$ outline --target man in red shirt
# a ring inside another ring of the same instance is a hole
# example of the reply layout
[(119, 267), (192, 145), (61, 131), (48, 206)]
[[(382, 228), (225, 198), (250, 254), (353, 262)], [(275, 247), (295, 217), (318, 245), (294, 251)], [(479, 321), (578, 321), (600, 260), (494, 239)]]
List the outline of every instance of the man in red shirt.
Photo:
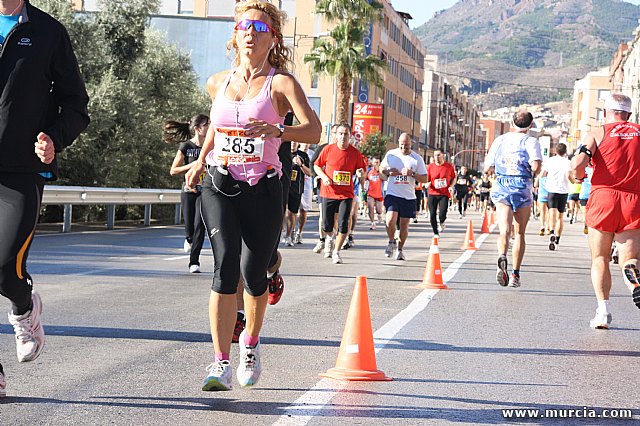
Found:
[(382, 182), (379, 171), (380, 165), (380, 159), (375, 156), (372, 160), (372, 166), (367, 175), (368, 187), (367, 196), (367, 200), (369, 217), (371, 222), (370, 229), (375, 231), (376, 227), (375, 214), (377, 213), (378, 221), (382, 221), (383, 205)]
[[(445, 222), (447, 217), (447, 213), (449, 200), (453, 193), (453, 187), (455, 183), (456, 174), (453, 166), (444, 160), (444, 153), (440, 150), (434, 150), (434, 162), (427, 166), (428, 207), (430, 216), (430, 220), (433, 232), (436, 237), (439, 237), (439, 233), (445, 229)], [(438, 228), (438, 218), (440, 224)]]
[(595, 317), (590, 321), (590, 326), (595, 329), (608, 329), (612, 319), (609, 307), (609, 297), (611, 286), (611, 276), (609, 268), (610, 249), (614, 240), (617, 245), (620, 265), (625, 283), (631, 292), (635, 305), (640, 309), (640, 273), (637, 266), (640, 255), (640, 125), (628, 121), (631, 115), (631, 98), (615, 92), (604, 103), (605, 124), (589, 134), (577, 154), (573, 158), (571, 166), (576, 178), (581, 181), (585, 176), (585, 170), (590, 161), (593, 163), (593, 171), (591, 192), (587, 206), (586, 223), (589, 229), (588, 235), (592, 258), (591, 278), (598, 304)]
[[(364, 170), (366, 164), (362, 155), (359, 150), (350, 144), (351, 128), (347, 123), (341, 123), (336, 131), (336, 143), (328, 146), (324, 149), (314, 164), (314, 169), (322, 182), (321, 188), (322, 204), (323, 228), (327, 236), (324, 249), (325, 257), (332, 257), (334, 264), (342, 263), (340, 250), (347, 237), (349, 229), (349, 218), (354, 195), (353, 175), (357, 174), (360, 179), (364, 179)], [(334, 245), (332, 240), (333, 236), (336, 211), (338, 215), (338, 234)]]

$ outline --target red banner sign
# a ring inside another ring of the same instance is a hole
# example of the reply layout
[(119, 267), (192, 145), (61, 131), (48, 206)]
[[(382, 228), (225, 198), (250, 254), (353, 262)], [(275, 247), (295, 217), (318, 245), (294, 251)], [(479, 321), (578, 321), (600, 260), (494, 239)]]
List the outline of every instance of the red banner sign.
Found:
[(353, 103), (353, 114), (352, 119), (354, 136), (358, 142), (364, 141), (367, 135), (383, 131), (382, 130), (383, 104), (357, 103)]

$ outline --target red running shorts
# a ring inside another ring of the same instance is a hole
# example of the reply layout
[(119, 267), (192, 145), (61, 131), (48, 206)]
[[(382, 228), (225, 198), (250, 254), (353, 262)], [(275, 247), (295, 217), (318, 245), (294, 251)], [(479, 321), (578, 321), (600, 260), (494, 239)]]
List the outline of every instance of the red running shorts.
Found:
[(640, 229), (640, 194), (632, 193), (605, 188), (601, 188), (591, 192), (587, 206), (586, 223), (588, 227), (604, 232), (619, 233), (627, 230)]

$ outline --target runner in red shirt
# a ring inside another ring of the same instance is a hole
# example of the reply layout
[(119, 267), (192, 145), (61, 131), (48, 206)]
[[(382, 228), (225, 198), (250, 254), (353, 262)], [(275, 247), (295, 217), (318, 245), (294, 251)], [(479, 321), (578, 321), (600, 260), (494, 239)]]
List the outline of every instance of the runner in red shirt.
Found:
[(592, 161), (593, 165), (592, 187), (587, 207), (586, 221), (592, 258), (591, 278), (598, 304), (595, 317), (590, 321), (590, 326), (595, 329), (608, 329), (612, 319), (608, 304), (611, 287), (611, 275), (609, 269), (610, 252), (613, 241), (617, 244), (620, 265), (625, 283), (631, 292), (635, 305), (640, 309), (640, 273), (637, 266), (640, 255), (640, 125), (628, 121), (631, 115), (631, 98), (614, 92), (604, 103), (605, 124), (588, 135), (583, 145), (572, 161), (572, 168), (578, 181), (584, 179), (586, 166)]
[[(428, 189), (428, 207), (432, 229), (435, 236), (439, 238), (439, 233), (445, 229), (445, 222), (447, 218), (447, 213), (449, 200), (453, 193), (453, 186), (455, 182), (456, 175), (454, 167), (449, 163), (444, 160), (444, 153), (440, 150), (434, 150), (434, 162), (428, 165), (427, 170), (428, 181), (426, 185)], [(438, 219), (440, 225), (438, 228)]]
[[(321, 194), (323, 201), (322, 207), (323, 221), (323, 228), (328, 238), (324, 248), (325, 257), (332, 257), (333, 263), (337, 264), (341, 263), (340, 250), (347, 237), (349, 229), (349, 218), (354, 195), (353, 175), (357, 174), (360, 179), (364, 179), (364, 170), (366, 164), (360, 151), (350, 144), (351, 128), (347, 123), (341, 123), (336, 132), (336, 143), (328, 146), (324, 149), (314, 164), (314, 168), (318, 176), (322, 179)], [(338, 212), (338, 233), (335, 243), (335, 250), (332, 238), (334, 230), (335, 216)]]
[(368, 211), (371, 224), (370, 229), (375, 231), (376, 227), (375, 214), (377, 213), (378, 221), (382, 221), (383, 206), (382, 181), (379, 170), (380, 164), (380, 159), (375, 156), (372, 160), (372, 167), (368, 173), (367, 176), (368, 185), (367, 198)]

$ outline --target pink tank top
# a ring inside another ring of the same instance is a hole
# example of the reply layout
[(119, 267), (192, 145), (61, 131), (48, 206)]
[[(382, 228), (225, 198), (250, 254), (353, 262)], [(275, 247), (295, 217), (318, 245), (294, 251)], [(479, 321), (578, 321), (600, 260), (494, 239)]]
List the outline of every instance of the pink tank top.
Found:
[(281, 163), (278, 156), (278, 152), (281, 142), (281, 138), (249, 138), (244, 135), (244, 126), (249, 122), (249, 118), (260, 119), (272, 124), (284, 124), (284, 118), (279, 116), (273, 105), (271, 94), (271, 84), (276, 70), (272, 68), (259, 94), (253, 98), (245, 101), (234, 101), (227, 98), (225, 92), (233, 71), (228, 74), (213, 101), (210, 113), (211, 125), (215, 131), (214, 149), (205, 157), (207, 164), (215, 166), (226, 163), (231, 174), (236, 180), (247, 182), (251, 186), (255, 185), (267, 172), (268, 167), (272, 166), (281, 176)]

